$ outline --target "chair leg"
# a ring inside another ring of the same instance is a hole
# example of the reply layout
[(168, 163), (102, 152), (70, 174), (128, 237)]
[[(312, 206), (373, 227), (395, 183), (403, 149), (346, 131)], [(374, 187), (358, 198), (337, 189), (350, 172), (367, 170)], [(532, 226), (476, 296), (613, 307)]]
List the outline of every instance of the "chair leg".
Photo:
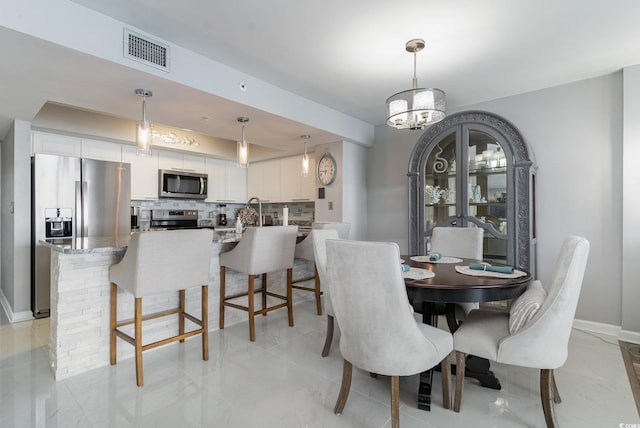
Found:
[(334, 409), (334, 414), (342, 414), (345, 405), (348, 398), (351, 383), (352, 373), (352, 364), (345, 359), (343, 362), (343, 367), (342, 380), (340, 392)]
[(208, 285), (203, 285), (201, 290), (202, 294), (201, 299), (202, 328), (203, 332), (202, 333), (203, 360), (208, 361), (209, 357), (208, 334)]
[(442, 393), (443, 391), (443, 409), (450, 409), (451, 391), (450, 393), (451, 381), (451, 361), (453, 357), (453, 351), (445, 357), (441, 363)]
[(135, 354), (136, 376), (137, 384), (139, 387), (143, 386), (143, 377), (142, 354), (142, 298), (137, 297), (139, 298), (135, 298), (135, 310), (134, 319), (135, 329), (134, 327), (135, 335)]
[(553, 376), (553, 369), (540, 369), (540, 388), (542, 405), (546, 424), (548, 428), (553, 428), (557, 426), (554, 409), (553, 386), (554, 381)]
[(288, 316), (289, 326), (292, 327), (294, 326), (293, 311), (292, 295), (293, 295), (292, 289), (292, 284), (293, 268), (289, 268), (287, 271), (287, 302)]
[(315, 279), (315, 295), (317, 310), (317, 315), (320, 316), (322, 315), (321, 292), (321, 286), (318, 272), (316, 267), (314, 267), (315, 275), (314, 273)]
[(115, 333), (117, 321), (117, 285), (111, 282), (110, 297), (110, 364), (115, 365), (117, 361), (117, 338)]
[(454, 402), (453, 410), (456, 412), (460, 411), (462, 392), (463, 394), (463, 389), (465, 373), (466, 356), (463, 352), (456, 351), (456, 384)]
[(330, 315), (327, 315), (327, 329), (325, 341), (324, 346), (322, 352), (322, 357), (327, 357), (329, 354), (333, 338), (334, 328), (334, 317)]
[[(262, 277), (262, 286), (263, 290), (262, 297), (262, 307), (263, 311), (267, 306), (267, 274), (263, 272)], [(268, 315), (267, 314), (266, 310), (261, 314), (264, 316)]]
[[(185, 316), (184, 318), (185, 310), (185, 290), (183, 289), (184, 290), (179, 290), (179, 333), (180, 335), (184, 334), (185, 330)], [(184, 343), (184, 339), (180, 339), (180, 343)]]
[(392, 424), (392, 428), (400, 428), (399, 417), (399, 376), (391, 376), (391, 402)]
[(225, 312), (224, 314), (225, 302), (225, 290), (226, 266), (220, 266), (220, 294), (219, 317), (219, 329), (224, 329), (224, 320)]
[[(255, 341), (255, 323), (254, 316), (255, 318), (254, 297), (255, 290), (254, 275), (248, 275), (248, 297), (247, 295), (248, 305), (249, 326), (250, 334), (250, 341)], [(263, 297), (265, 294), (263, 292)]]
[(558, 404), (562, 402), (556, 382), (555, 377), (555, 373), (556, 372), (552, 371), (552, 382), (553, 392), (554, 404)]

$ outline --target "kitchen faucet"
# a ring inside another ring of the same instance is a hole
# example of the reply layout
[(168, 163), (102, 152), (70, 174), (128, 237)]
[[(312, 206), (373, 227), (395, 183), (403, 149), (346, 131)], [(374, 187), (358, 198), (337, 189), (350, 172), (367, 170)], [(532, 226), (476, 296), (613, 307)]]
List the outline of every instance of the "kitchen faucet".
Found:
[(247, 209), (253, 200), (257, 201), (259, 206), (259, 227), (261, 227), (263, 226), (262, 221), (262, 205), (260, 199), (257, 197), (252, 197), (247, 201), (246, 206)]

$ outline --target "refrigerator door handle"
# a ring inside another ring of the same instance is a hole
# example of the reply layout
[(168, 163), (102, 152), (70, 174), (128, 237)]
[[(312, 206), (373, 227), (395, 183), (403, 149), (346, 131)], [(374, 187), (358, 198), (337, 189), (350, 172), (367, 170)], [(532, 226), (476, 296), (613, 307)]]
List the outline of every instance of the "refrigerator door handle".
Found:
[(79, 238), (88, 236), (88, 207), (84, 205), (84, 200), (86, 200), (88, 192), (87, 187), (87, 182), (75, 181), (75, 188), (76, 192), (75, 199), (76, 203), (75, 216), (75, 234), (76, 238)]

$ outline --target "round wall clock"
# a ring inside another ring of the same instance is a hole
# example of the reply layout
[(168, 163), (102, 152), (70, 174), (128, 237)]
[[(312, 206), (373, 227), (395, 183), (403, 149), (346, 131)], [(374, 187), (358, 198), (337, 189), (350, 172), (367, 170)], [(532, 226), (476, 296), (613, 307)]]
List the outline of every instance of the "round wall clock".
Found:
[(318, 163), (317, 170), (317, 174), (318, 178), (322, 185), (329, 185), (333, 183), (336, 177), (337, 173), (337, 166), (336, 161), (331, 154), (325, 153), (320, 159)]

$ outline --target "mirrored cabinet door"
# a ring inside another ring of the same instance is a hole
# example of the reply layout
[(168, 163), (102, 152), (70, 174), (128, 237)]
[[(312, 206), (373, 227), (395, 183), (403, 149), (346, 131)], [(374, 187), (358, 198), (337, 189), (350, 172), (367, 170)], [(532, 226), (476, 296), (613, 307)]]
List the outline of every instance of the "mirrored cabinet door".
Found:
[(410, 192), (409, 251), (415, 254), (426, 254), (430, 247), (430, 238), (433, 227), (481, 227), (484, 232), (484, 260), (512, 264), (535, 273), (535, 234), (533, 198), (533, 190), (535, 182), (535, 167), (528, 150), (517, 129), (503, 119), (489, 113), (479, 112), (464, 112), (452, 115), (429, 128), (418, 141), (411, 156), (408, 175)]

